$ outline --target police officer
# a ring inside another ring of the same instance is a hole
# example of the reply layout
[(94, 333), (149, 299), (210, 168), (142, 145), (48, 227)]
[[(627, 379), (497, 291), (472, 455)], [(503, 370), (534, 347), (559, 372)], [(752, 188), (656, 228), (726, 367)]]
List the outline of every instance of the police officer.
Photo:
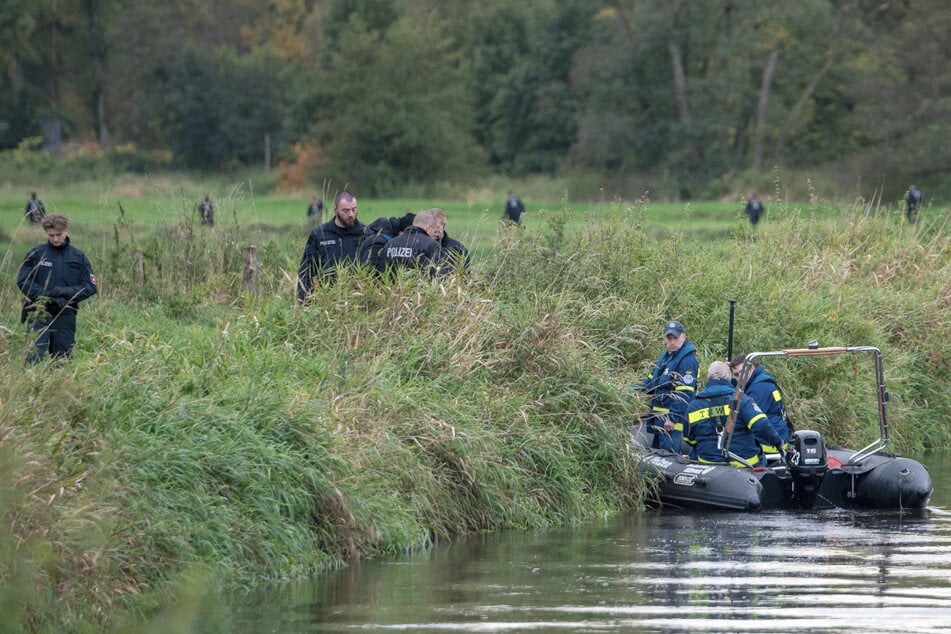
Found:
[(214, 205), (210, 198), (210, 194), (206, 193), (203, 199), (198, 206), (198, 210), (200, 218), (200, 224), (204, 226), (214, 226)]
[[(688, 426), (686, 439), (691, 448), (691, 457), (703, 462), (716, 463), (731, 462), (737, 466), (746, 466), (736, 461), (729, 461), (718, 447), (720, 433), (729, 433), (725, 428), (732, 410), (736, 388), (732, 382), (732, 373), (729, 363), (715, 360), (708, 369), (708, 382), (688, 407)], [(743, 393), (738, 404), (728, 451), (746, 460), (749, 465), (756, 466), (763, 462), (762, 444), (768, 444), (785, 449), (784, 443), (769, 423), (765, 414), (750, 397)]]
[(401, 217), (382, 217), (375, 220), (368, 225), (369, 235), (363, 242), (358, 252), (358, 261), (380, 273), (384, 272), (386, 267), (385, 256), (385, 248), (389, 241), (398, 236), (406, 229), (411, 226), (415, 218), (415, 214), (408, 213)]
[(28, 252), (18, 272), (17, 285), (25, 297), (21, 314), (21, 322), (28, 322), (30, 331), (36, 335), (34, 346), (26, 360), (32, 363), (41, 361), (47, 351), (55, 358), (70, 357), (75, 340), (76, 320), (79, 303), (97, 293), (97, 283), (90, 262), (83, 252), (70, 244), (68, 233), (69, 223), (67, 216), (55, 213), (43, 218), (42, 225), (48, 237), (48, 243), (34, 247)]
[(46, 214), (46, 210), (42, 201), (37, 196), (35, 191), (31, 193), (31, 197), (28, 201), (25, 208), (25, 215), (31, 224), (38, 224), (42, 221)]
[(648, 377), (634, 387), (651, 395), (651, 417), (648, 425), (653, 434), (652, 448), (660, 448), (679, 453), (687, 421), (687, 408), (695, 395), (699, 365), (696, 356), (696, 348), (687, 338), (683, 324), (678, 321), (671, 321), (666, 324), (663, 332), (666, 349), (660, 356), (653, 370)]
[(416, 214), (412, 226), (408, 227), (401, 235), (389, 241), (386, 246), (384, 253), (384, 262), (386, 267), (401, 268), (416, 268), (426, 271), (432, 278), (445, 271), (445, 266), (444, 258), (439, 241), (442, 236), (440, 224), (435, 213), (431, 209)]
[[(787, 442), (791, 432), (791, 426), (787, 418), (782, 393), (772, 375), (762, 366), (755, 365), (744, 387), (744, 391), (760, 408), (767, 417), (771, 426), (783, 442)], [(730, 362), (731, 369), (734, 380), (738, 380), (746, 359), (746, 354), (741, 354), (734, 357)], [(778, 450), (778, 446), (763, 446), (765, 453), (773, 453)]]
[(369, 234), (368, 228), (357, 220), (357, 199), (350, 191), (342, 191), (335, 196), (333, 207), (334, 215), (332, 219), (312, 230), (307, 240), (299, 269), (297, 289), (299, 301), (304, 301), (312, 291), (317, 281), (334, 281), (338, 267), (356, 263), (358, 251), (363, 241)]

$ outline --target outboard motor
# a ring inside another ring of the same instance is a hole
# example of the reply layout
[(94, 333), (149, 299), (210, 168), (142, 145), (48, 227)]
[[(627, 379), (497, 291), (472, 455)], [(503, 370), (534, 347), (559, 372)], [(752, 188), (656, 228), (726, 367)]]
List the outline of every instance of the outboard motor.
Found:
[(828, 468), (828, 459), (823, 440), (819, 432), (810, 430), (799, 430), (794, 432), (789, 442), (790, 450), (786, 455), (786, 461), (789, 472), (793, 479), (794, 493), (802, 508), (811, 508), (814, 504), (816, 496)]

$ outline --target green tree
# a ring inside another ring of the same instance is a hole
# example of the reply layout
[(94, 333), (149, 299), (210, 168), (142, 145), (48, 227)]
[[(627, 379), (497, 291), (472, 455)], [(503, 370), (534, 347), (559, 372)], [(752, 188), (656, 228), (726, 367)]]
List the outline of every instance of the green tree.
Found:
[(574, 54), (590, 35), (596, 4), (586, 0), (547, 0), (531, 3), (514, 3), (498, 0), (476, 13), (466, 25), (470, 31), (469, 47), (474, 62), (469, 81), (475, 100), (475, 118), (478, 140), (488, 151), (491, 163), (513, 173), (554, 172), (561, 167), (563, 157), (575, 141), (577, 102), (571, 80)]
[(215, 169), (251, 164), (263, 161), (266, 139), (279, 137), (284, 113), (284, 91), (280, 83), (279, 63), (269, 50), (261, 49), (250, 55), (239, 55), (226, 45), (208, 52), (189, 44), (157, 70), (151, 109), (155, 117), (153, 128), (161, 131), (173, 151), (177, 161), (190, 168)]
[(340, 184), (349, 184), (366, 193), (383, 193), (400, 184), (456, 180), (482, 163), (482, 157), (472, 137), (468, 95), (465, 88), (466, 69), (462, 52), (447, 34), (446, 24), (433, 14), (404, 16), (383, 31), (368, 28), (358, 16), (351, 17), (328, 61), (312, 83), (321, 89), (316, 97), (312, 95), (299, 111), (322, 150), (324, 161), (316, 178), (330, 178)]

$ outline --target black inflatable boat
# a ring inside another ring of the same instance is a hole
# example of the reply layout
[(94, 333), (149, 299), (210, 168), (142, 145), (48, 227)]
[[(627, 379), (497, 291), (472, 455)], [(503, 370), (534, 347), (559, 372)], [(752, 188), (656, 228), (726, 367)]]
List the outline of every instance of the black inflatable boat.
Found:
[[(891, 509), (918, 509), (926, 507), (934, 489), (927, 468), (913, 460), (885, 452), (889, 437), (886, 409), (888, 397), (884, 384), (880, 349), (870, 346), (823, 348), (811, 344), (809, 348), (748, 353), (739, 381), (743, 386), (752, 371), (752, 362), (759, 358), (869, 353), (874, 357), (880, 438), (859, 451), (826, 445), (820, 433), (812, 430), (796, 430), (789, 440), (792, 451), (769, 457), (766, 467), (739, 468), (728, 464), (701, 463), (668, 451), (650, 448), (652, 438), (642, 423), (632, 429), (634, 456), (642, 472), (649, 474), (655, 483), (654, 500), (657, 504), (682, 508), (700, 508), (730, 510), (853, 508)], [(725, 461), (746, 462), (729, 450), (731, 418), (720, 438), (719, 445)], [(743, 388), (738, 388), (736, 398), (740, 396)]]

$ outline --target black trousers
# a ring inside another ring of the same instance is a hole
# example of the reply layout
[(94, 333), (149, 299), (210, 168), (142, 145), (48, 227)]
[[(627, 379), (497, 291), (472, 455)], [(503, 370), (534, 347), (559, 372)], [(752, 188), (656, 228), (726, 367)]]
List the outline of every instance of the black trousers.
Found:
[(47, 352), (54, 358), (64, 357), (69, 359), (75, 342), (76, 320), (76, 312), (72, 310), (65, 310), (54, 316), (28, 320), (30, 335), (35, 338), (33, 347), (27, 357), (27, 362), (36, 363), (42, 360)]

